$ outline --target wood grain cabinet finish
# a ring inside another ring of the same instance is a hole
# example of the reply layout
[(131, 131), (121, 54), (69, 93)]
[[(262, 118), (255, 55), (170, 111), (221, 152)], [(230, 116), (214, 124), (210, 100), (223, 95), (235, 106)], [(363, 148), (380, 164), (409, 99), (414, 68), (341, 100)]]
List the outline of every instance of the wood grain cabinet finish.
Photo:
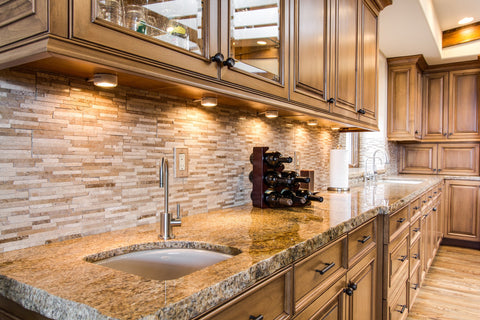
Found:
[(255, 319), (259, 317), (264, 317), (261, 319), (273, 319), (277, 320), (290, 318), (292, 314), (291, 292), (292, 278), (292, 269), (288, 268), (254, 287), (243, 294), (217, 309), (206, 316), (201, 318), (201, 320), (224, 320)]
[(0, 47), (1, 47), (11, 44), (29, 37), (37, 36), (47, 32), (49, 28), (47, 12), (48, 12), (48, 5), (47, 1), (29, 0), (12, 0), (8, 1), (0, 1)]
[(434, 144), (420, 143), (418, 144), (404, 144), (400, 145), (399, 160), (400, 164), (399, 173), (405, 173), (430, 174), (479, 175), (480, 147), (478, 143), (454, 143)]
[(450, 88), (449, 92), (448, 133), (448, 139), (480, 139), (480, 69), (473, 69), (471, 70), (451, 71), (449, 76)]
[(388, 128), (387, 135), (389, 140), (394, 141), (412, 141), (421, 139), (422, 133), (422, 96), (423, 92), (422, 81), (422, 70), (426, 67), (426, 63), (422, 56), (418, 55), (417, 56), (387, 59), (388, 65), (388, 91), (387, 96), (388, 102), (387, 120)]
[(339, 115), (377, 126), (377, 73), (378, 43), (377, 39), (378, 17), (378, 10), (369, 0), (323, 0), (319, 1), (307, 0), (292, 0), (292, 22), (291, 31), (292, 37), (291, 54), (292, 58), (291, 71), (292, 77), (290, 81), (292, 85), (291, 100), (316, 106)]
[(447, 189), (447, 202), (446, 218), (444, 230), (444, 237), (448, 239), (453, 239), (474, 242), (480, 242), (480, 181), (447, 180), (446, 191)]
[(480, 93), (480, 69), (469, 69), (446, 72), (434, 73), (425, 75), (424, 117), (423, 134), (423, 140), (478, 140), (480, 137)]
[(425, 140), (441, 140), (448, 136), (448, 72), (442, 72), (440, 73), (432, 73), (424, 75), (424, 93), (423, 116), (423, 133), (422, 138)]

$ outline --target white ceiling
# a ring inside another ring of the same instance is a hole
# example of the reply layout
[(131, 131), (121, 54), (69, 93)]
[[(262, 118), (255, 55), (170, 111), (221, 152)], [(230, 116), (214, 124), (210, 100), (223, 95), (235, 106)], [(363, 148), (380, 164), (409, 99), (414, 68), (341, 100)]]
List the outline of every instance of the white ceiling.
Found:
[(480, 21), (480, 0), (393, 0), (392, 5), (388, 6), (380, 13), (379, 22), (379, 43), (380, 49), (386, 57), (393, 57), (419, 54), (423, 54), (429, 64), (436, 64), (477, 59), (480, 54), (480, 40), (464, 44), (442, 49), (442, 31), (459, 26), (457, 22), (462, 18), (470, 16), (476, 21)]

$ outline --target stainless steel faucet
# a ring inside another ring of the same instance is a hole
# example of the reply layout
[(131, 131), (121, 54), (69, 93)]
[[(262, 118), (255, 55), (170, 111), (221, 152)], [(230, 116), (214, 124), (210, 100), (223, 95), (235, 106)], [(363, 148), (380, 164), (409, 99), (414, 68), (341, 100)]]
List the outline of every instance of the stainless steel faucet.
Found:
[(169, 199), (168, 176), (168, 162), (166, 158), (162, 158), (160, 170), (160, 188), (164, 188), (164, 213), (160, 213), (160, 233), (159, 237), (165, 240), (172, 239), (174, 238), (173, 231), (173, 226), (181, 226), (180, 209), (180, 204), (177, 204), (177, 215), (176, 219), (172, 219), (171, 215), (168, 211), (169, 205)]
[[(365, 173), (364, 175), (365, 181), (370, 180), (376, 181), (376, 176), (378, 172), (376, 168), (376, 161), (378, 158), (381, 162), (381, 163), (385, 165), (390, 163), (389, 158), (386, 152), (382, 150), (378, 149), (374, 152), (372, 157), (367, 157), (365, 160)], [(368, 160), (372, 159), (372, 172), (371, 175), (368, 171)], [(378, 157), (377, 154), (378, 152), (383, 153), (385, 160), (383, 163), (382, 158)]]

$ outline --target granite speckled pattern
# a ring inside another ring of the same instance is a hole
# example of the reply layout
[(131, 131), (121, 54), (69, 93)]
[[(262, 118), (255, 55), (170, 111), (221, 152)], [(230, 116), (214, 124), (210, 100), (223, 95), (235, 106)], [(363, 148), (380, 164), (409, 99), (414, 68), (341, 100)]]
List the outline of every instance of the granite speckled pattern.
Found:
[[(422, 178), (425, 182), (415, 185), (381, 183), (353, 186), (348, 193), (322, 192), (325, 201), (308, 207), (283, 209), (258, 209), (247, 205), (213, 212), (185, 217), (180, 228), (174, 228), (175, 240), (166, 243), (158, 240), (158, 224), (153, 224), (49, 244), (0, 254), (0, 294), (31, 310), (53, 319), (189, 319), (203, 313), (240, 293), (260, 280), (278, 271), (379, 214), (388, 213), (400, 208), (438, 182), (442, 181), (443, 177), (409, 175), (408, 178)], [(87, 257), (104, 254), (110, 251), (118, 253), (144, 248), (164, 246), (199, 246), (228, 249), (238, 254), (226, 260), (178, 279), (165, 281), (151, 280), (94, 264), (86, 261)]]

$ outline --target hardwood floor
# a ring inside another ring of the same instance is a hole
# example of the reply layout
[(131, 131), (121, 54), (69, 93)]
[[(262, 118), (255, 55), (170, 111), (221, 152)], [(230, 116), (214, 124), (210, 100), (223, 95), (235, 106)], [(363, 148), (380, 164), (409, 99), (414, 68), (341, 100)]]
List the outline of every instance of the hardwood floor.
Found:
[(469, 249), (447, 246), (441, 246), (434, 260), (412, 309), (409, 314), (407, 320), (423, 320), (427, 319), (438, 320), (480, 320), (480, 250)]

